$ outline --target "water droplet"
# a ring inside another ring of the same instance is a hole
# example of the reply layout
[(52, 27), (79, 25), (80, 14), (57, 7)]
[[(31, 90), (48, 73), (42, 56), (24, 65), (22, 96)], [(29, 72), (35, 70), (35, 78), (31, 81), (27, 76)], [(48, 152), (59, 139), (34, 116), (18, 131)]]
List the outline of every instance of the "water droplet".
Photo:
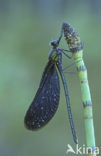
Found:
[(43, 110), (43, 107), (41, 107), (41, 110)]

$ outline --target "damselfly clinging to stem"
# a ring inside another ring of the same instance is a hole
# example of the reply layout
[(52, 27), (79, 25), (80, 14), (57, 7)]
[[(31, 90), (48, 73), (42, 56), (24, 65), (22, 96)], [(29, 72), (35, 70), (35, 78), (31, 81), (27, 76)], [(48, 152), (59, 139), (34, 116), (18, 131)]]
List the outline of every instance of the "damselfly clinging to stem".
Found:
[[(60, 86), (59, 79), (57, 71), (57, 68), (59, 72), (62, 80), (65, 93), (66, 101), (67, 105), (68, 115), (69, 120), (72, 133), (74, 141), (77, 145), (78, 142), (75, 129), (73, 120), (72, 115), (70, 103), (70, 98), (69, 98), (67, 85), (64, 74), (63, 70), (62, 61), (62, 54), (64, 54), (69, 58), (70, 58), (65, 52), (65, 50), (58, 47), (59, 45), (60, 39), (61, 41), (63, 31), (61, 31), (61, 34), (58, 40), (55, 40), (51, 41), (52, 50), (50, 51), (47, 65), (46, 66), (42, 75), (41, 81), (40, 82), (39, 87), (36, 94), (34, 99), (31, 104), (27, 112), (24, 120), (25, 124), (26, 127), (30, 130), (36, 130), (46, 125), (51, 119), (54, 115), (58, 107), (60, 96)], [(62, 28), (63, 30), (63, 27)]]

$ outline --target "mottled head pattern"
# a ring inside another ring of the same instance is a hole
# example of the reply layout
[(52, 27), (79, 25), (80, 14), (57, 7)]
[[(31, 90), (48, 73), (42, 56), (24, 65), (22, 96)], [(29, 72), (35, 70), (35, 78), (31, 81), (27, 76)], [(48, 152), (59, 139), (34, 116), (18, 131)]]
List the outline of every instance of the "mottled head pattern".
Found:
[(52, 40), (50, 43), (51, 47), (52, 45), (54, 49), (55, 48), (58, 47), (58, 43), (59, 45), (58, 40)]
[(68, 45), (71, 52), (75, 52), (75, 51), (83, 49), (82, 48), (82, 42), (80, 41), (80, 37), (78, 35), (76, 31), (71, 25), (67, 23), (63, 23), (62, 28), (62, 29), (64, 33), (64, 35)]

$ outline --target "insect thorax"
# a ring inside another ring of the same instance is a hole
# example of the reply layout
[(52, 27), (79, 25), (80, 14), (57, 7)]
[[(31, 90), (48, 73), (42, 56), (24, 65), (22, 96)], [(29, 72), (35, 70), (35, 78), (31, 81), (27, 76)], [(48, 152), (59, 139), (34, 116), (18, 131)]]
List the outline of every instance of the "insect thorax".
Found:
[(50, 59), (54, 62), (58, 62), (59, 58), (58, 51), (58, 49), (52, 49), (49, 53), (49, 59)]

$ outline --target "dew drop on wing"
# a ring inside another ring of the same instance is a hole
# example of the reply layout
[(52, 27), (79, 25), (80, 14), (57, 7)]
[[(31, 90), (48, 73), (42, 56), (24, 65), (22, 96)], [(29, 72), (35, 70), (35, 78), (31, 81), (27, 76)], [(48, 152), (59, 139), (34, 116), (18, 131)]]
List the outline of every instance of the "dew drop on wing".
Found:
[(58, 73), (57, 73), (55, 64), (52, 64), (51, 61), (49, 61), (46, 66), (41, 79), (39, 87), (34, 99), (31, 104), (27, 112), (26, 113), (24, 121), (26, 128), (30, 130), (36, 130), (42, 127), (48, 123), (54, 115), (58, 107), (60, 95), (60, 87)]

